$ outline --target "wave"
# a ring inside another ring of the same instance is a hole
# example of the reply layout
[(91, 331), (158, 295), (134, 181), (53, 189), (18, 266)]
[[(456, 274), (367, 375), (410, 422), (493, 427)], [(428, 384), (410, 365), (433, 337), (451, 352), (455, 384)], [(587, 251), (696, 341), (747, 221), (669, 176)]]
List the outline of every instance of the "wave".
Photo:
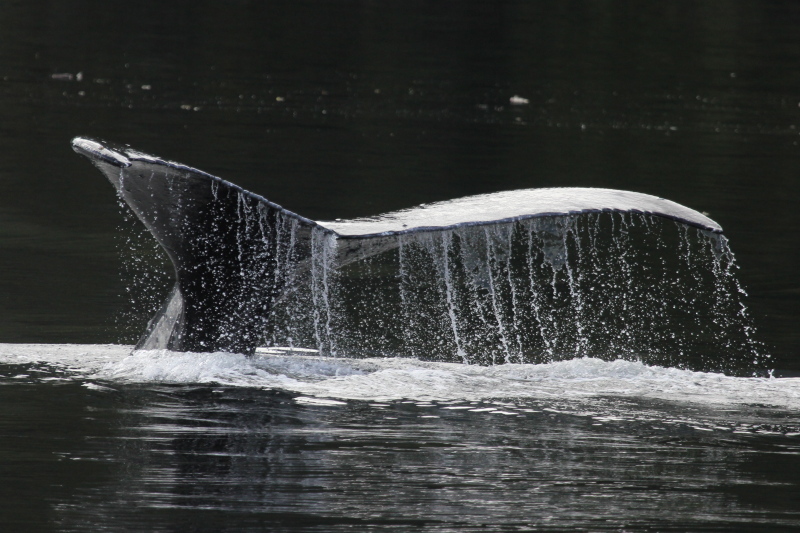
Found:
[(0, 344), (0, 363), (8, 368), (4, 381), (87, 380), (96, 388), (113, 387), (117, 384), (198, 384), (283, 390), (310, 398), (326, 398), (335, 400), (392, 401), (403, 400), (428, 401), (547, 400), (575, 400), (610, 397), (688, 403), (719, 407), (768, 407), (789, 410), (800, 409), (800, 378), (742, 378), (713, 373), (646, 365), (640, 362), (619, 359), (611, 361), (588, 357), (542, 364), (510, 364), (483, 366), (427, 361), (401, 357), (356, 359), (344, 357), (322, 357), (309, 350), (294, 350), (286, 348), (262, 349), (253, 357), (227, 353), (183, 353), (160, 350), (133, 351), (130, 346), (116, 345), (21, 344)]

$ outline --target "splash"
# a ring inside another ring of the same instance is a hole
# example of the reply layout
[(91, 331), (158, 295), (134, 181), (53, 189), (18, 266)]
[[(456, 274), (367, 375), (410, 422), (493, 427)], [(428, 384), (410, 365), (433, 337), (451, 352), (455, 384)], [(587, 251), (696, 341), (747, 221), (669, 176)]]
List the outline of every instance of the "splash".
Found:
[[(256, 388), (284, 391), (320, 399), (378, 401), (450, 402), (500, 401), (507, 405), (536, 399), (549, 410), (580, 410), (583, 401), (630, 400), (661, 400), (672, 404), (731, 408), (739, 420), (747, 409), (777, 408), (791, 413), (800, 409), (800, 378), (746, 378), (680, 369), (645, 365), (639, 362), (621, 360), (605, 361), (595, 358), (579, 358), (551, 363), (482, 366), (420, 360), (412, 358), (370, 358), (324, 357), (310, 349), (260, 348), (254, 356), (224, 353), (185, 353), (162, 350), (131, 350), (131, 345), (74, 345), (0, 344), (0, 378), (5, 383), (84, 382), (87, 387), (103, 392), (112, 392), (127, 384), (174, 384)], [(659, 419), (673, 419), (676, 409), (671, 408), (655, 416)], [(629, 414), (641, 418), (642, 409), (634, 408)]]

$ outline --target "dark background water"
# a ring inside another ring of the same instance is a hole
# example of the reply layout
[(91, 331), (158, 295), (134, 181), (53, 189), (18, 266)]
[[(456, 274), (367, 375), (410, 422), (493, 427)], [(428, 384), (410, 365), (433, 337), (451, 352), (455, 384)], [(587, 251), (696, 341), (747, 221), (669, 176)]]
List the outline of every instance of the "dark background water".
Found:
[[(145, 323), (130, 323), (119, 239), (121, 216), (112, 187), (68, 146), (74, 135), (100, 136), (222, 176), (312, 219), (349, 218), (475, 193), (538, 186), (593, 186), (626, 189), (662, 196), (707, 213), (723, 226), (737, 256), (758, 333), (783, 373), (799, 372), (800, 287), (796, 276), (800, 147), (800, 4), (795, 2), (327, 1), (106, 2), (4, 1), (0, 18), (0, 342), (100, 343), (134, 339)], [(592, 410), (627, 413), (622, 421), (594, 424), (591, 419), (557, 412), (582, 410), (566, 401), (517, 403), (538, 412), (507, 419), (399, 403), (375, 407), (358, 401), (341, 408), (301, 406), (288, 393), (241, 388), (105, 384), (109, 390), (13, 376), (52, 377), (48, 368), (6, 365), (0, 368), (0, 525), (9, 530), (112, 531), (336, 530), (791, 531), (799, 524), (797, 414), (760, 407), (721, 409), (671, 402), (597, 400)], [(509, 105), (514, 94), (529, 99), (529, 105)]]
[[(20, 407), (0, 418), (3, 484), (0, 488), (0, 522), (6, 531), (295, 531), (564, 532), (568, 531), (795, 532), (800, 522), (797, 437), (784, 437), (786, 416), (756, 408), (726, 415), (720, 409), (632, 399), (595, 399), (568, 408), (565, 402), (527, 401), (515, 403), (534, 412), (512, 416), (444, 409), (431, 403), (399, 402), (377, 407), (361, 401), (338, 407), (300, 406), (286, 393), (239, 388), (172, 386), (117, 386), (96, 392), (74, 383), (51, 386), (15, 385), (0, 387), (0, 402), (18, 402)], [(615, 420), (600, 422), (585, 412), (612, 414)], [(473, 406), (487, 410), (492, 401)]]
[[(796, 264), (798, 141), (800, 137), (800, 36), (796, 31), (800, 8), (795, 2), (668, 2), (303, 2), (6, 2), (0, 32), (0, 340), (11, 342), (111, 342), (131, 339), (144, 325), (114, 321), (126, 304), (125, 285), (120, 279), (119, 213), (111, 187), (68, 147), (73, 135), (97, 136), (192, 165), (226, 178), (306, 216), (321, 219), (374, 214), (419, 203), (496, 190), (554, 185), (612, 187), (659, 195), (708, 213), (724, 227), (737, 256), (760, 338), (775, 356), (775, 368), (798, 371), (796, 319), (800, 314)], [(527, 106), (508, 105), (514, 94), (530, 100)]]

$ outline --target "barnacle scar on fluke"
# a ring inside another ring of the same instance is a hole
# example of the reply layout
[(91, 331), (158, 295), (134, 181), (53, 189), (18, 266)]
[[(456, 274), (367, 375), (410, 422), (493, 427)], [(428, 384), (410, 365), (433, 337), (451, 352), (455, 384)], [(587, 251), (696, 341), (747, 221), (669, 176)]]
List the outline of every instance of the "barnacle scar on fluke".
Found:
[[(433, 271), (442, 274), (439, 287), (446, 340), (435, 341), (448, 346), (456, 358), (463, 358), (476, 327), (490, 328), (507, 361), (526, 350), (523, 326), (507, 324), (523, 315), (522, 290), (515, 291), (511, 271), (506, 272), (512, 309), (504, 315), (497, 300), (500, 281), (488, 266), (474, 266), (468, 248), (474, 245), (489, 266), (499, 265), (503, 257), (495, 243), (505, 238), (511, 244), (515, 228), (527, 227), (543, 236), (545, 259), (555, 266), (560, 261), (547, 243), (547, 235), (560, 228), (565, 217), (596, 213), (630, 213), (670, 219), (721, 240), (722, 227), (701, 213), (668, 200), (636, 192), (597, 188), (549, 188), (506, 191), (439, 202), (367, 218), (326, 222), (307, 219), (236, 185), (192, 167), (92, 139), (77, 137), (71, 143), (76, 152), (86, 157), (109, 179), (119, 194), (165, 250), (174, 267), (176, 283), (160, 310), (152, 319), (136, 348), (200, 352), (223, 351), (250, 354), (267, 341), (273, 310), (304, 284), (310, 285), (313, 322), (309, 335), (323, 352), (337, 353), (331, 326), (337, 319), (328, 293), (336, 271), (395, 249), (400, 255), (398, 276), (407, 281), (416, 279), (403, 271), (403, 246), (415, 241), (433, 243), (444, 251)], [(464, 293), (487, 300), (486, 310), (494, 306), (496, 317), (477, 317), (472, 327), (459, 313), (456, 283), (466, 284), (481, 268), (487, 273)], [(460, 281), (447, 269), (460, 257), (464, 264)], [(532, 329), (545, 322), (545, 318), (529, 312)], [(402, 288), (397, 291), (399, 301), (405, 297)], [(548, 340), (543, 338), (541, 347), (548, 348)], [(395, 339), (402, 344), (405, 333)]]

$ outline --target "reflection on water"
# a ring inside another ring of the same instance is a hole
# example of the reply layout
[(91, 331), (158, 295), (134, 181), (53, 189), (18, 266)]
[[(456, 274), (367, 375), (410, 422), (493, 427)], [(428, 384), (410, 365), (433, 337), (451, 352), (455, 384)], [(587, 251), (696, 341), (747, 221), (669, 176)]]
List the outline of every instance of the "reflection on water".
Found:
[[(48, 503), (44, 506), (49, 522), (60, 530), (229, 530), (388, 531), (412, 527), (433, 531), (553, 529), (606, 530), (661, 528), (684, 530), (798, 526), (800, 517), (791, 503), (798, 494), (794, 455), (800, 449), (796, 428), (786, 428), (782, 414), (754, 407), (734, 412), (665, 402), (597, 398), (578, 405), (568, 402), (499, 400), (482, 402), (354, 401), (332, 406), (297, 402), (291, 394), (240, 388), (184, 386), (113, 386), (99, 392), (73, 384), (40, 388), (38, 393), (54, 400), (53, 413), (68, 416), (57, 435), (51, 422), (24, 445), (3, 438), (3, 456), (14, 462), (29, 458), (28, 484), (16, 488)], [(3, 402), (32, 402), (33, 389), (22, 384), (0, 387)], [(748, 418), (760, 420), (760, 424), (742, 424)]]
[(250, 360), (242, 356), (138, 352), (128, 356), (128, 347), (1, 345), (0, 403), (19, 407), (0, 419), (0, 450), (11, 482), (0, 488), (0, 517), (13, 517), (22, 529), (60, 530), (235, 531), (392, 531), (396, 530), (453, 531), (577, 530), (778, 531), (799, 527), (797, 455), (800, 451), (800, 393), (796, 379), (739, 378), (654, 367), (623, 361), (576, 360), (550, 364), (485, 367), (396, 359), (349, 360), (267, 353)]

